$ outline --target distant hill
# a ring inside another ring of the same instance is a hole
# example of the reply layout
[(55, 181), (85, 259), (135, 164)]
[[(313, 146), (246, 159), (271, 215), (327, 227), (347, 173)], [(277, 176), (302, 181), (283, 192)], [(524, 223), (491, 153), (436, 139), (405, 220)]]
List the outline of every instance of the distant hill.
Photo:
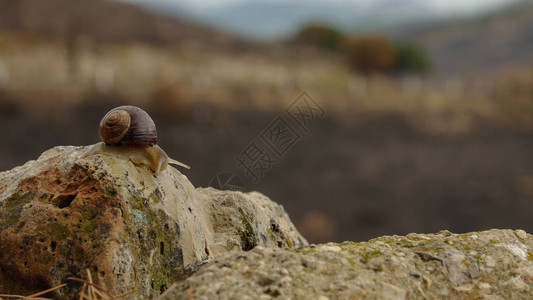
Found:
[[(248, 4), (244, 2), (236, 3), (228, 7), (209, 9), (202, 12), (189, 12), (186, 7), (170, 6), (168, 1), (140, 2), (128, 0), (161, 12), (150, 11), (129, 3), (103, 0), (0, 0), (0, 32), (21, 33), (31, 33), (37, 36), (69, 42), (80, 39), (99, 44), (115, 44), (142, 43), (160, 46), (173, 46), (186, 47), (193, 44), (193, 49), (204, 49), (215, 52), (225, 51), (231, 53), (253, 52), (260, 55), (277, 55), (282, 58), (293, 59), (304, 58), (295, 47), (273, 43), (261, 44), (241, 39), (218, 29), (209, 28), (207, 24), (230, 27), (259, 35), (272, 36), (288, 30), (307, 20), (320, 20), (333, 26), (346, 29), (358, 28), (355, 34), (378, 28), (384, 34), (391, 34), (400, 39), (414, 40), (426, 49), (433, 64), (433, 69), (436, 73), (449, 74), (490, 69), (501, 66), (533, 62), (533, 5), (532, 1), (523, 2), (483, 17), (428, 23), (429, 19), (438, 19), (438, 13), (424, 1), (413, 0), (398, 2), (383, 0), (362, 5), (361, 2), (347, 3), (335, 2), (328, 6), (323, 3), (311, 3), (304, 9), (295, 3), (285, 4), (280, 2)], [(404, 24), (397, 27), (393, 24)]]
[(415, 41), (427, 51), (433, 65), (432, 70), (438, 74), (450, 74), (480, 71), (510, 65), (517, 65), (533, 61), (533, 2), (520, 0), (509, 1), (506, 9), (499, 6), (481, 6), (470, 12), (458, 12), (444, 11), (427, 1), (415, 0), (396, 1), (392, 0), (364, 1), (336, 1), (329, 3), (317, 1), (298, 2), (284, 1), (243, 1), (199, 9), (169, 0), (153, 1), (131, 0), (122, 0), (132, 2), (145, 7), (177, 16), (183, 20), (190, 20), (218, 28), (223, 28), (234, 34), (255, 40), (277, 40), (289, 37), (297, 32), (303, 25), (311, 23), (327, 25), (349, 34), (377, 33)]
[(533, 3), (529, 1), (514, 5), (508, 8), (486, 16), (473, 19), (422, 25), (405, 30), (395, 32), (395, 37), (413, 40), (420, 44), (428, 53), (434, 65), (435, 72), (446, 74), (472, 72), (496, 68), (508, 65), (518, 65), (526, 63), (533, 63)]
[(223, 29), (248, 39), (262, 41), (273, 41), (287, 39), (308, 23), (320, 23), (332, 26), (340, 30), (350, 31), (356, 28), (362, 30), (392, 27), (409, 24), (414, 21), (430, 20), (440, 17), (439, 12), (422, 0), (402, 0), (401, 2), (393, 0), (384, 0), (368, 2), (360, 1), (335, 1), (331, 2), (321, 1), (307, 1), (303, 2), (291, 1), (242, 1), (214, 7), (201, 8), (179, 4), (173, 1), (158, 1), (122, 0), (133, 2), (157, 11), (161, 11)]
[(213, 1), (208, 5), (188, 1), (161, 0), (155, 1), (133, 0), (120, 0), (134, 3), (154, 10), (163, 12), (226, 30), (237, 35), (253, 40), (264, 41), (271, 41), (287, 39), (303, 27), (311, 23), (319, 23), (331, 26), (339, 30), (348, 32), (374, 30), (386, 31), (411, 25), (458, 17), (467, 18), (499, 9), (503, 6), (521, 0), (506, 0), (507, 2), (490, 1), (470, 3), (459, 10), (459, 5), (439, 5), (436, 1), (414, 0), (374, 0), (330, 1), (326, 0), (312, 1), (283, 0)]
[(85, 0), (49, 0), (45, 1), (35, 0), (0, 0), (0, 31), (17, 32), (28, 32), (45, 37), (61, 39), (69, 38), (74, 35), (89, 39), (96, 43), (134, 43), (138, 42), (161, 45), (173, 45), (185, 43), (208, 43), (213, 46), (229, 46), (239, 41), (229, 35), (210, 29), (180, 21), (175, 18), (151, 12), (131, 4), (119, 2), (100, 0), (93, 1)]

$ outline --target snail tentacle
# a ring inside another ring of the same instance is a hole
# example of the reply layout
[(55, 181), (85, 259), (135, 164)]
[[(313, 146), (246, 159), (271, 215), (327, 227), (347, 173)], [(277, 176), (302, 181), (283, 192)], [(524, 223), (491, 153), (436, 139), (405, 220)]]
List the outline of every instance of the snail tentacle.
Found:
[(156, 148), (162, 153), (159, 155), (164, 156), (167, 158), (167, 163), (183, 167), (183, 168), (190, 169), (190, 166), (187, 165), (183, 163), (173, 159), (168, 156), (164, 150), (157, 145), (154, 145), (154, 148)]
[(171, 158), (170, 157), (168, 163), (171, 164), (175, 165), (180, 166), (187, 169), (191, 169), (191, 167), (185, 164)]

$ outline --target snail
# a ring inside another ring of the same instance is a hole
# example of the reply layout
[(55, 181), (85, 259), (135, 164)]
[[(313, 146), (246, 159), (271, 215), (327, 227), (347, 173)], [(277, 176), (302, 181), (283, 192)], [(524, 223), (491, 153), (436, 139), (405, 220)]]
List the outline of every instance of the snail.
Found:
[(92, 146), (83, 156), (84, 157), (105, 152), (124, 155), (135, 164), (148, 166), (151, 170), (157, 174), (166, 169), (169, 163), (190, 169), (189, 166), (173, 159), (169, 158), (167, 154), (157, 144), (157, 133), (155, 125), (150, 116), (143, 109), (133, 106), (120, 106), (109, 111), (100, 122), (99, 133), (102, 142)]

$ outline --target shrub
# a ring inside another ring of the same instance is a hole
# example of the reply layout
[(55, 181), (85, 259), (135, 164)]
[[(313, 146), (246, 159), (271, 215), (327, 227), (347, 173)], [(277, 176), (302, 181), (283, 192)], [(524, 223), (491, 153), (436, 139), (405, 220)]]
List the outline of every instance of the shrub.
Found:
[(407, 42), (397, 42), (395, 45), (396, 58), (395, 69), (400, 72), (415, 72), (419, 73), (427, 71), (430, 67), (430, 63), (424, 51), (418, 46), (414, 44)]
[(292, 38), (292, 42), (296, 43), (309, 45), (324, 49), (331, 50), (338, 50), (343, 36), (340, 32), (328, 27), (319, 25), (313, 25), (304, 28), (294, 37)]
[(351, 69), (365, 74), (374, 73), (405, 73), (410, 72), (421, 73), (427, 71), (430, 67), (430, 62), (423, 49), (411, 42), (393, 42), (389, 37), (376, 35), (346, 36), (334, 29), (321, 25), (313, 25), (304, 28), (289, 41), (295, 43), (309, 45), (319, 48), (329, 50), (336, 51), (343, 55)]
[(366, 36), (362, 37), (345, 38), (342, 49), (345, 56), (350, 67), (366, 74), (374, 72), (380, 72), (384, 73), (394, 70), (396, 57), (394, 44), (388, 38), (377, 36)]

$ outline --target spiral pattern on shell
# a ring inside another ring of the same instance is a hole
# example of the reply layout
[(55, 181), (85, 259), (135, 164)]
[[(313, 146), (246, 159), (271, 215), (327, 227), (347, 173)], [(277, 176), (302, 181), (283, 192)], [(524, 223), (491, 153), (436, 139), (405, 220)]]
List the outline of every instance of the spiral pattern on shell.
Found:
[(100, 122), (99, 132), (101, 140), (107, 145), (128, 145), (151, 146), (157, 143), (157, 134), (155, 124), (149, 115), (143, 110), (134, 106), (120, 106), (109, 111)]

